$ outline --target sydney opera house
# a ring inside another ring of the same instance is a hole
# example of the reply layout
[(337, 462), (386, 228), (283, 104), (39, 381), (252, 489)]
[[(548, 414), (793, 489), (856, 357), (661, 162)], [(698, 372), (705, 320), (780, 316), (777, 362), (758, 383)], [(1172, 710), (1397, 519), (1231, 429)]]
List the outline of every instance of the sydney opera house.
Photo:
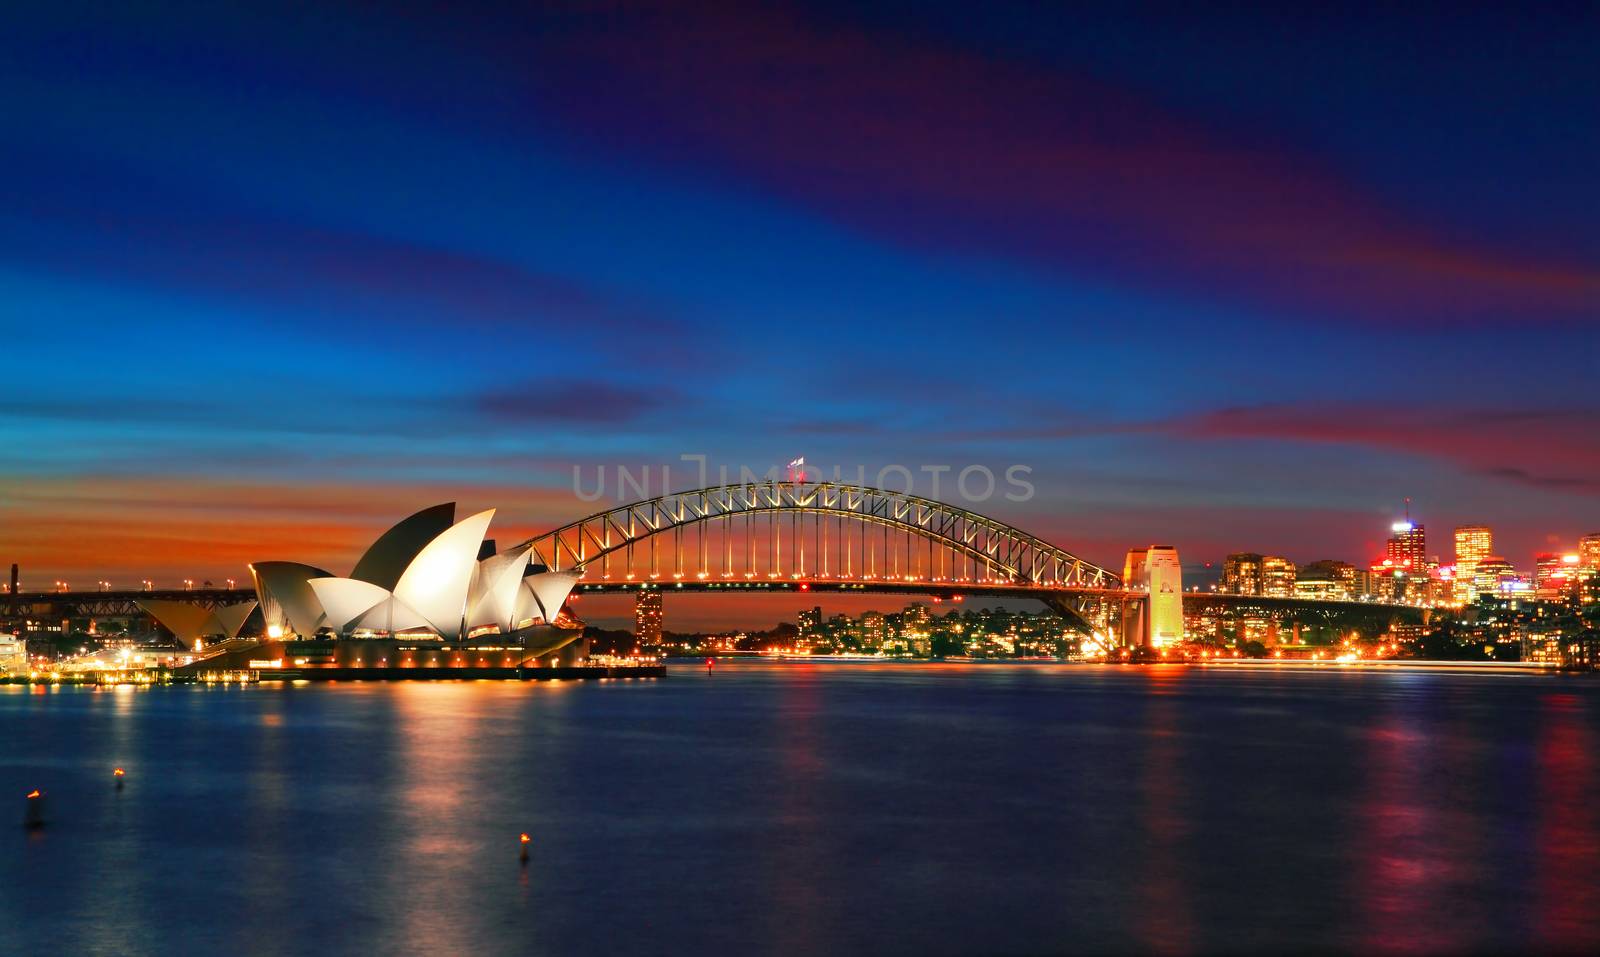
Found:
[[(577, 654), (582, 625), (563, 608), (579, 576), (530, 564), (529, 548), (498, 553), (485, 537), (495, 511), (483, 511), (456, 521), (454, 502), (424, 509), (393, 526), (368, 548), (346, 577), (294, 561), (261, 561), (250, 565), (257, 600), (210, 609), (173, 602), (142, 603), (187, 648), (211, 651), (220, 666), (309, 672), (326, 669), (375, 674), (394, 670), (515, 669), (570, 660)], [(238, 639), (248, 623), (258, 623), (259, 637)]]

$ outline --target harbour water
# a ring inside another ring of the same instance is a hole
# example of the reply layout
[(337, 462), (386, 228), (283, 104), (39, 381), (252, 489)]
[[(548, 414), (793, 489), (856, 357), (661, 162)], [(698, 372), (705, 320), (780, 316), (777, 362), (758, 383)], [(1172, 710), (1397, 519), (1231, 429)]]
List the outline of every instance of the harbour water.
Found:
[[(1594, 951), (1600, 938), (1600, 684), (1586, 676), (1048, 665), (722, 662), (714, 673), (683, 663), (667, 679), (545, 683), (449, 682), (123, 688), (0, 687), (0, 794), (12, 795), (14, 825), (0, 842), (0, 950), (12, 953), (107, 954), (628, 953), (1414, 952)], [(37, 786), (49, 800), (45, 828), (23, 829), (23, 794)], [(529, 862), (518, 862), (518, 833), (531, 835)]]

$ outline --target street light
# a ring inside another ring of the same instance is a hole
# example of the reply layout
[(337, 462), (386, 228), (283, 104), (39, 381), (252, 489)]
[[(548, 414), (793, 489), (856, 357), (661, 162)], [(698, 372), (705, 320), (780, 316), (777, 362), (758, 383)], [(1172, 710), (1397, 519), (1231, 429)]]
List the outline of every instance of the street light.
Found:
[(192, 590), (194, 584), (192, 580), (184, 579), (185, 591)]
[(150, 580), (143, 580), (142, 582), (144, 591), (148, 592), (153, 590), (153, 582)]

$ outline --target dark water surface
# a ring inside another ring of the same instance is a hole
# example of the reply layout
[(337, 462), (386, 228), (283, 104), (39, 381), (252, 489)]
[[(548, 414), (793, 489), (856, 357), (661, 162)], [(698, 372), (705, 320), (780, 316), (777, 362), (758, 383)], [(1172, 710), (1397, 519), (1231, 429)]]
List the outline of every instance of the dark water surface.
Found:
[[(682, 664), (665, 680), (554, 684), (467, 682), (91, 690), (0, 687), (0, 791), (12, 802), (0, 840), (0, 952), (38, 954), (630, 953), (986, 953), (1143, 950), (1207, 952), (1594, 950), (1600, 939), (1600, 681), (1580, 677), (1020, 666), (742, 663), (705, 670)], [(25, 790), (46, 789), (52, 821), (41, 833), (20, 828)], [(531, 862), (518, 866), (517, 833), (533, 834)], [(112, 789), (112, 767), (128, 768), (127, 789)]]

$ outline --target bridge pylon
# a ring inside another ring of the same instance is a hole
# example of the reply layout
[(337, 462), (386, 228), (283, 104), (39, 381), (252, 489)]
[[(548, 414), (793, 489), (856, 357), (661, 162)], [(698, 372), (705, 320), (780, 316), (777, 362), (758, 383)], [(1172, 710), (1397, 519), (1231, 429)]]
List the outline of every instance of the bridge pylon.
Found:
[(1130, 549), (1126, 558), (1123, 580), (1125, 588), (1144, 593), (1145, 597), (1124, 602), (1122, 620), (1122, 641), (1125, 646), (1160, 648), (1181, 643), (1184, 637), (1181, 566), (1176, 548), (1168, 545), (1152, 545), (1145, 548)]

